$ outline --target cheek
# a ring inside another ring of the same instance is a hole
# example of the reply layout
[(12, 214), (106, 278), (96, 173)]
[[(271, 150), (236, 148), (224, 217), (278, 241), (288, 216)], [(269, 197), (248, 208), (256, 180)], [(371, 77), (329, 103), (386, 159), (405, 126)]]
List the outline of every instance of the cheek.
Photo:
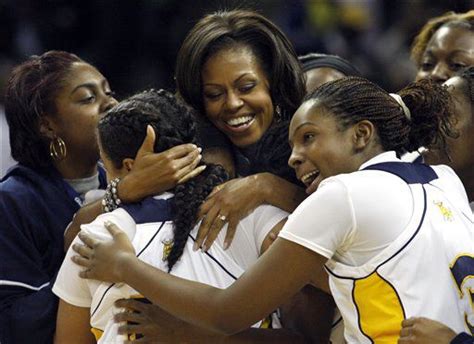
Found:
[(219, 109), (220, 107), (217, 102), (204, 102), (204, 109), (206, 117), (212, 122), (214, 123), (218, 118), (219, 116)]
[(425, 71), (421, 71), (421, 70), (416, 74), (415, 81), (419, 81), (421, 79), (427, 78), (429, 75), (429, 73)]

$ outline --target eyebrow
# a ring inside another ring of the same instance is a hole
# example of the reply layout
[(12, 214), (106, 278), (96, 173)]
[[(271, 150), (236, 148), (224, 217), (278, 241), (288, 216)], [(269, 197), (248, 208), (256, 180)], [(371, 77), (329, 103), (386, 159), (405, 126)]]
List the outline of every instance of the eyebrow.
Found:
[[(95, 83), (89, 82), (87, 83), (81, 84), (75, 87), (71, 92), (71, 94), (73, 94), (79, 89), (84, 87), (87, 88), (93, 88), (97, 87), (97, 84)], [(106, 79), (102, 79), (100, 83), (100, 86), (105, 87), (107, 84), (108, 83)]]
[[(246, 72), (244, 73), (237, 78), (237, 79), (233, 81), (233, 84), (238, 82), (243, 78), (248, 75), (249, 75), (253, 74), (249, 72)], [(216, 85), (218, 84), (212, 83), (205, 83), (207, 84), (203, 84), (203, 86), (211, 86)]]

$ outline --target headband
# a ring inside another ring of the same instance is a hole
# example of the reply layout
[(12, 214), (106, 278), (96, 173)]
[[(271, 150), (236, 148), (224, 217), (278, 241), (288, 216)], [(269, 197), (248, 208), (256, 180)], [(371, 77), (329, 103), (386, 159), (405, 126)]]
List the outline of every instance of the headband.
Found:
[(409, 109), (404, 102), (400, 95), (399, 95), (395, 93), (389, 93), (389, 95), (397, 101), (397, 102), (402, 108), (405, 115), (408, 120), (411, 120), (411, 113)]
[(318, 68), (331, 68), (337, 70), (346, 76), (360, 76), (361, 74), (358, 69), (346, 60), (336, 55), (319, 54), (311, 53), (304, 56), (300, 56), (299, 60), (302, 65), (303, 72)]

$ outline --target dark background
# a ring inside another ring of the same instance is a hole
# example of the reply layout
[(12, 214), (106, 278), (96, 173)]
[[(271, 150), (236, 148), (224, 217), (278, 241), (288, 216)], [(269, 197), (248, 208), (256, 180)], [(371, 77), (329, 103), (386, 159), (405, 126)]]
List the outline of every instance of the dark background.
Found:
[(359, 0), (263, 0), (259, 1), (201, 0), (134, 0), (120, 1), (106, 0), (60, 1), (0, 0), (0, 90), (12, 66), (33, 54), (39, 54), (51, 49), (59, 49), (73, 52), (95, 65), (109, 80), (119, 99), (136, 91), (151, 87), (172, 89), (174, 68), (177, 51), (186, 34), (196, 21), (206, 13), (222, 9), (244, 8), (257, 10), (275, 22), (288, 36), (295, 46), (297, 53), (318, 52), (337, 54), (353, 62), (366, 77), (379, 83), (390, 91), (396, 91), (414, 78), (414, 65), (409, 59), (409, 48), (414, 36), (430, 17), (440, 15), (450, 10), (461, 12), (474, 8), (474, 0), (457, 1), (453, 0)]

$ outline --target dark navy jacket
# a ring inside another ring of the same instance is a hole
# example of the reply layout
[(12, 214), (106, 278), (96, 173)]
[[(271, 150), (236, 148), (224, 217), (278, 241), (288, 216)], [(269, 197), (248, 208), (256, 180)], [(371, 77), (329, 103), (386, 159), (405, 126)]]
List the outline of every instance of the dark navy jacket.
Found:
[[(64, 257), (63, 239), (64, 231), (74, 214), (80, 207), (81, 202), (79, 196), (61, 177), (55, 169), (40, 174), (22, 165), (15, 165), (0, 182), (0, 344), (17, 343), (51, 343), (55, 328), (58, 299), (51, 291), (54, 280)], [(101, 188), (106, 183), (104, 171), (100, 170)]]

